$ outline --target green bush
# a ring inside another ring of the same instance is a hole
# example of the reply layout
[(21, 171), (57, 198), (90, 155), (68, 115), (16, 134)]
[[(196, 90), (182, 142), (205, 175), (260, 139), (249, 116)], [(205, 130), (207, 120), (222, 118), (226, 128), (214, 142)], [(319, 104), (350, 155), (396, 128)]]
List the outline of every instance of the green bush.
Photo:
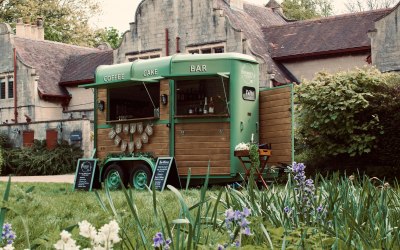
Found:
[(400, 136), (398, 132), (400, 101), (400, 78), (399, 74), (381, 73), (373, 68), (364, 68), (350, 72), (342, 72), (335, 74), (319, 73), (313, 81), (305, 82), (296, 88), (297, 109), (296, 148), (296, 153), (301, 155), (301, 160), (309, 164), (323, 161), (343, 165), (352, 165), (358, 167), (366, 163), (378, 165), (400, 166)]
[(4, 151), (5, 165), (3, 170), (4, 174), (27, 175), (41, 175), (64, 174), (74, 172), (76, 165), (78, 159), (82, 157), (83, 153), (81, 149), (69, 146), (65, 141), (60, 144), (53, 150), (47, 150), (46, 147), (45, 141), (41, 141), (35, 140), (34, 145), (30, 148), (19, 148), (7, 149)]

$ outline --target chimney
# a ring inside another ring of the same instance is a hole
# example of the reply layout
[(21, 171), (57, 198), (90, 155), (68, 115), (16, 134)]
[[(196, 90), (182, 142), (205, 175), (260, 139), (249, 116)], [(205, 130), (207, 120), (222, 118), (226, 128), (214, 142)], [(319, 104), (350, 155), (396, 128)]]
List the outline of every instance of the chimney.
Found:
[(37, 40), (37, 28), (36, 24), (31, 24), (31, 36), (29, 38), (33, 40)]
[(23, 37), (25, 37), (25, 29), (24, 25), (23, 20), (22, 18), (18, 18), (17, 20), (16, 27), (16, 36)]
[(27, 22), (24, 24), (25, 32), (25, 36), (22, 37), (25, 38), (30, 39), (31, 37), (31, 26), (29, 22)]
[(229, 8), (243, 10), (243, 0), (225, 0), (225, 2), (231, 7)]
[(22, 18), (18, 18), (17, 20), (16, 29), (16, 36), (18, 36), (24, 38), (35, 40), (44, 40), (44, 33), (43, 20), (40, 16), (38, 19), (37, 17), (36, 24), (31, 25), (28, 20), (24, 23)]
[(37, 24), (36, 22), (37, 28), (37, 40), (44, 40), (44, 34), (43, 19), (42, 17), (38, 17), (37, 20)]

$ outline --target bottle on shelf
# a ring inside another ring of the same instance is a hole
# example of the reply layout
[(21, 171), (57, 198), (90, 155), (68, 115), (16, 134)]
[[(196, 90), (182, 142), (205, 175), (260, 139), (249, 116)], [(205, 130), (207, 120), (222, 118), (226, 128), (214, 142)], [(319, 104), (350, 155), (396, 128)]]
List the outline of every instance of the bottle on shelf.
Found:
[(208, 113), (210, 114), (214, 114), (215, 109), (214, 106), (213, 98), (211, 97), (210, 96), (210, 101), (208, 107), (209, 105)]
[(200, 104), (198, 108), (198, 114), (203, 114), (203, 103), (204, 102), (200, 101)]
[(188, 114), (190, 115), (194, 114), (194, 110), (192, 106), (190, 106), (188, 110)]
[(203, 114), (208, 114), (208, 110), (207, 97), (205, 97), (205, 101), (203, 109)]

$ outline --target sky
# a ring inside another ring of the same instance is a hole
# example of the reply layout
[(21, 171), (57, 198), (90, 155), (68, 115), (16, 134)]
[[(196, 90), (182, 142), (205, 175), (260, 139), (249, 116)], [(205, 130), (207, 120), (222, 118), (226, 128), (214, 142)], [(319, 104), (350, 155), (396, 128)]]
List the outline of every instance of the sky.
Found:
[[(135, 12), (138, 4), (142, 1), (140, 0), (98, 0), (101, 6), (103, 14), (100, 16), (92, 20), (92, 25), (94, 28), (98, 28), (113, 27), (117, 29), (121, 32), (123, 32), (129, 29), (129, 23), (134, 21)], [(331, 0), (333, 4), (335, 14), (341, 14), (346, 12), (345, 2), (348, 2), (348, 0)], [(250, 2), (257, 4), (265, 4), (270, 0), (244, 0)]]

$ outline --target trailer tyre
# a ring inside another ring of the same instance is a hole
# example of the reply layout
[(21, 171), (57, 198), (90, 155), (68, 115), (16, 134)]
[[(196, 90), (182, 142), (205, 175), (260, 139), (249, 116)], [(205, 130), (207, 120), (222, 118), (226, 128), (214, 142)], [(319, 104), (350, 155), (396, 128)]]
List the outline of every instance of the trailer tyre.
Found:
[(105, 175), (105, 185), (111, 190), (116, 190), (121, 188), (121, 183), (126, 186), (126, 182), (124, 173), (120, 166), (116, 164), (113, 164), (108, 167), (106, 172)]
[(133, 170), (130, 176), (130, 181), (131, 187), (132, 187), (138, 190), (144, 190), (150, 183), (151, 178), (152, 176), (151, 172), (147, 166), (142, 164), (138, 164)]

